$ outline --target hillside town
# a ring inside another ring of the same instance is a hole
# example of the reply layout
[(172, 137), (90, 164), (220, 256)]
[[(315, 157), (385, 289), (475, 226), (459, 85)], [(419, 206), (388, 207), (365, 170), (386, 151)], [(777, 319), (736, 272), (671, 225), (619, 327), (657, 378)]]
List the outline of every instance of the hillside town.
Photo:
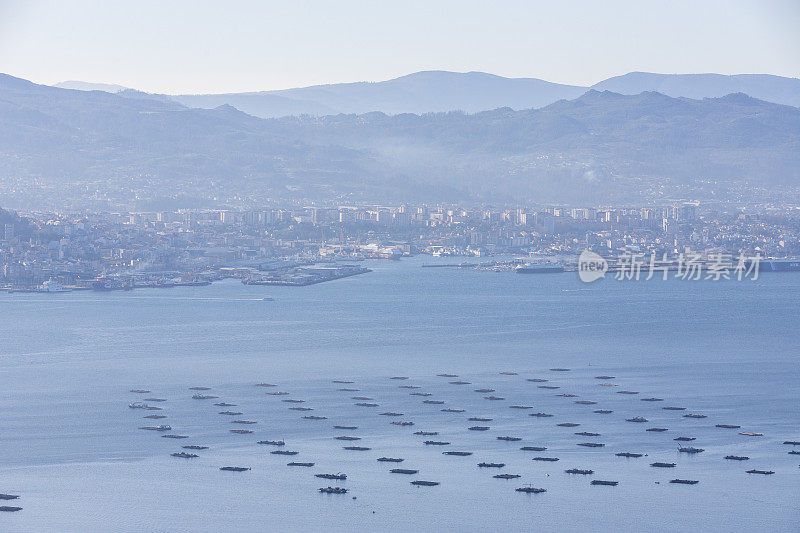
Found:
[(0, 287), (6, 290), (60, 290), (64, 288), (106, 290), (207, 284), (222, 278), (238, 278), (249, 284), (307, 285), (367, 272), (358, 262), (367, 259), (393, 259), (422, 254), (489, 263), (497, 258), (517, 258), (517, 263), (549, 261), (564, 265), (574, 262), (582, 250), (589, 249), (610, 257), (626, 253), (669, 255), (691, 252), (758, 255), (769, 258), (793, 258), (800, 255), (800, 209), (793, 206), (769, 207), (754, 211), (706, 206), (693, 201), (661, 206), (613, 207), (464, 208), (456, 206), (378, 206), (300, 207), (291, 209), (178, 211), (127, 213), (52, 213), (0, 211)]

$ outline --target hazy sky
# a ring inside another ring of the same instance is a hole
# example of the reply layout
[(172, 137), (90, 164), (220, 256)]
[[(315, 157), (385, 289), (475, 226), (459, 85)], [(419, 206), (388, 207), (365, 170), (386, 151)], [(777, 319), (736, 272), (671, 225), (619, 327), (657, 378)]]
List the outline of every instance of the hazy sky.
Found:
[(672, 73), (709, 72), (730, 73), (768, 73), (800, 78), (800, 0), (650, 1), (529, 1), (411, 0), (255, 1), (85, 0), (51, 1), (29, 0), (0, 0), (0, 71), (46, 84), (69, 80), (116, 83), (152, 92), (174, 93), (247, 91), (349, 81), (378, 81), (420, 70), (484, 71), (511, 77), (536, 77), (562, 83), (591, 84), (607, 77), (635, 70)]

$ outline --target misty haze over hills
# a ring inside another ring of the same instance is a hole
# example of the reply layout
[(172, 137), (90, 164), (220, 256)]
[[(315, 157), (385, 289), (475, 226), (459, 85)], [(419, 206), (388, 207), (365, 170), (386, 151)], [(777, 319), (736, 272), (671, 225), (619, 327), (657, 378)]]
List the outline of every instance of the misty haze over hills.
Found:
[(68, 187), (103, 188), (102, 196), (121, 203), (129, 197), (173, 200), (179, 207), (197, 197), (217, 198), (224, 194), (252, 198), (298, 198), (385, 201), (436, 201), (461, 199), (578, 202), (642, 198), (641, 178), (691, 184), (694, 180), (745, 181), (755, 185), (798, 184), (800, 172), (800, 109), (737, 94), (699, 100), (671, 97), (655, 92), (627, 95), (592, 90), (572, 100), (560, 100), (539, 109), (514, 110), (507, 107), (471, 114), (458, 112), (388, 115), (380, 112), (264, 119), (251, 116), (227, 104), (211, 109), (192, 109), (170, 99), (127, 90), (119, 94), (59, 89), (0, 74), (0, 178), (52, 184), (59, 195)]
[[(730, 76), (717, 74), (659, 74), (634, 72), (604, 80), (590, 87), (564, 85), (533, 78), (507, 78), (480, 72), (461, 73), (442, 71), (422, 71), (386, 81), (332, 84), (280, 90), (224, 94), (172, 95), (167, 97), (186, 106), (211, 109), (226, 104), (252, 115), (267, 118), (305, 114), (319, 116), (343, 113), (363, 113), (379, 111), (389, 114), (437, 112), (459, 110), (472, 113), (506, 107), (518, 110), (543, 107), (562, 99), (571, 100), (592, 89), (633, 95), (651, 90), (670, 96), (698, 99), (741, 93), (770, 102), (800, 107), (800, 79), (766, 75), (747, 74)], [(84, 90), (100, 90), (117, 93), (125, 88), (118, 85), (94, 84), (73, 81), (60, 83), (57, 87)]]

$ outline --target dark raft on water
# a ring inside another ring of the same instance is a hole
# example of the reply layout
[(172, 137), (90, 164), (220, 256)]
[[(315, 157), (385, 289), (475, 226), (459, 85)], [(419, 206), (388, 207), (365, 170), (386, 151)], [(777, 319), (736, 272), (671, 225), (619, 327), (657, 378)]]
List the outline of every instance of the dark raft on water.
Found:
[(677, 484), (687, 484), (692, 485), (700, 483), (698, 482), (700, 481), (696, 480), (676, 479), (672, 479), (671, 481), (670, 479), (670, 483)]
[(597, 480), (593, 480), (592, 479), (591, 484), (592, 485), (617, 486), (618, 485), (618, 481)]
[(421, 486), (435, 486), (439, 485), (439, 482), (417, 480), (411, 482), (412, 485)]
[(520, 475), (512, 474), (498, 474), (493, 476), (494, 478), (501, 479), (513, 479), (522, 477)]
[(220, 468), (221, 471), (241, 472), (250, 470), (250, 467), (243, 467), (229, 466), (225, 466)]
[(565, 470), (565, 473), (572, 474), (592, 475), (594, 472), (593, 470), (585, 469), (573, 469), (575, 468), (571, 469)]
[(178, 452), (176, 453), (172, 453), (171, 456), (181, 458), (195, 458), (200, 457), (196, 454), (184, 452)]
[(753, 469), (751, 470), (747, 470), (746, 473), (752, 474), (756, 474), (769, 475), (774, 474), (774, 471), (769, 471)]
[(405, 460), (401, 458), (381, 457), (376, 460), (379, 462), (386, 462), (399, 463), (404, 461)]
[(614, 454), (619, 457), (634, 458), (638, 458), (643, 456), (643, 454), (637, 453), (625, 452), (622, 452)]
[(418, 470), (409, 469), (405, 469), (395, 468), (397, 469), (392, 469), (391, 468), (390, 473), (404, 474), (412, 475), (410, 474), (415, 474), (419, 472)]
[(547, 450), (547, 447), (537, 446), (524, 446), (520, 448), (520, 450), (525, 451), (535, 451), (539, 452)]
[(728, 460), (742, 461), (749, 460), (749, 457), (745, 456), (741, 456), (730, 455), (723, 457)]
[(335, 474), (326, 474), (322, 473), (324, 474), (315, 474), (315, 477), (324, 479), (328, 479), (343, 480), (347, 479), (347, 475), (339, 473)]
[(482, 462), (477, 464), (477, 466), (483, 468), (501, 468), (505, 466), (505, 463), (498, 463)]
[(541, 488), (527, 487), (522, 487), (515, 489), (518, 492), (526, 493), (531, 494), (537, 494), (546, 492), (546, 489)]
[(676, 463), (655, 462), (650, 464), (651, 467), (664, 468), (672, 468), (676, 466)]
[(460, 451), (447, 451), (442, 453), (445, 455), (456, 456), (467, 456), (472, 455), (472, 452)]

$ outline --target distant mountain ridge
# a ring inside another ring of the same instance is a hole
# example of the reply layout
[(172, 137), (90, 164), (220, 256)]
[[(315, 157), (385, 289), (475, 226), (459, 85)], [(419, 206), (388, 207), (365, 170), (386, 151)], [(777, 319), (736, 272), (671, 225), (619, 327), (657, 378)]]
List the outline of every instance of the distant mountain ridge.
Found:
[[(741, 93), (770, 102), (800, 107), (800, 79), (758, 74), (727, 75), (711, 74), (659, 74), (636, 72), (610, 78), (589, 87), (559, 84), (533, 78), (508, 78), (480, 72), (423, 71), (380, 82), (363, 82), (320, 85), (292, 89), (222, 94), (170, 95), (165, 97), (188, 107), (210, 109), (226, 104), (257, 117), (266, 118), (306, 115), (321, 116), (343, 113), (361, 114), (376, 111), (389, 114), (438, 112), (458, 110), (471, 113), (507, 107), (517, 110), (540, 108), (563, 99), (572, 100), (591, 89), (627, 94), (655, 91), (670, 96), (696, 99), (721, 97), (733, 93)], [(125, 88), (117, 85), (91, 84), (80, 82), (63, 82), (60, 87), (84, 90), (102, 90), (126, 95)]]
[(522, 198), (560, 202), (603, 198), (628, 199), (641, 193), (641, 178), (691, 184), (700, 178), (730, 183), (745, 181), (765, 187), (800, 184), (800, 109), (736, 94), (699, 100), (670, 97), (653, 91), (630, 95), (591, 90), (573, 100), (561, 100), (539, 109), (514, 110), (507, 107), (470, 114), (459, 112), (388, 115), (380, 112), (260, 119), (226, 104), (210, 110), (188, 108), (167, 98), (130, 91), (118, 94), (59, 89), (0, 74), (0, 178), (33, 178), (59, 192), (72, 183), (108, 183), (107, 196), (135, 190), (137, 196), (190, 193), (212, 197), (227, 194), (276, 198), (351, 198), (398, 201), (407, 200), (443, 201), (464, 198), (497, 199)]

